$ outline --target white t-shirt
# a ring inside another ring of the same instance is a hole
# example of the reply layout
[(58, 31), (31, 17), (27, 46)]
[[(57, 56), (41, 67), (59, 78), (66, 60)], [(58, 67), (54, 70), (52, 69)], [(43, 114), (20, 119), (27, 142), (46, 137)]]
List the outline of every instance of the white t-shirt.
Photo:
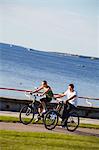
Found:
[(76, 95), (76, 97), (72, 98), (74, 99), (69, 100), (69, 104), (70, 103), (76, 107), (77, 105), (77, 92), (76, 91), (70, 92), (72, 91), (68, 90), (64, 93), (67, 97), (67, 99), (68, 99)]

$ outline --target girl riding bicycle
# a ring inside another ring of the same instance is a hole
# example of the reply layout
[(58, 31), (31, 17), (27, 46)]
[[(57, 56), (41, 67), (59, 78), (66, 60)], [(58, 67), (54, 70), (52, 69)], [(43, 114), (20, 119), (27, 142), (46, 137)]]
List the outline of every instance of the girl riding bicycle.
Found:
[[(40, 94), (40, 96), (44, 97), (40, 99), (41, 104), (40, 105), (38, 109), (39, 113), (44, 113), (46, 110), (46, 104), (50, 102), (51, 102), (51, 101), (53, 97), (53, 93), (51, 87), (46, 83), (48, 82), (44, 80), (43, 82), (42, 80), (41, 86), (31, 93), (31, 94), (34, 93), (38, 92), (42, 90), (43, 90), (43, 93)], [(36, 123), (39, 119), (39, 115), (38, 117), (35, 121)]]

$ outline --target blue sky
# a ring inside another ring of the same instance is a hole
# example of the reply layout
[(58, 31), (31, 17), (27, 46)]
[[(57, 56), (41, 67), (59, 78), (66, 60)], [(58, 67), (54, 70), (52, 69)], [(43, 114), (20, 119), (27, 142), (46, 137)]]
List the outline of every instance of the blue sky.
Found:
[(99, 57), (99, 26), (98, 28), (99, 22), (99, 11), (98, 13), (99, 0), (0, 0), (0, 42), (14, 44), (27, 47), (28, 48), (32, 48), (40, 50), (49, 51), (54, 51), (68, 53), (90, 56), (92, 56)]

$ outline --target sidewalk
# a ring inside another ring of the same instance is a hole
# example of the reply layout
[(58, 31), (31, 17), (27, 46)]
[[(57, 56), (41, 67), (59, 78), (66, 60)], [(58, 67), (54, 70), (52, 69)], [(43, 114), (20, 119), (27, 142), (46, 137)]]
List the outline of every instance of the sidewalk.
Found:
[[(99, 125), (99, 119), (95, 119), (85, 118), (80, 118), (80, 123), (90, 124), (94, 124)], [(0, 116), (6, 116), (19, 117), (19, 112), (15, 112), (7, 111), (0, 111)]]

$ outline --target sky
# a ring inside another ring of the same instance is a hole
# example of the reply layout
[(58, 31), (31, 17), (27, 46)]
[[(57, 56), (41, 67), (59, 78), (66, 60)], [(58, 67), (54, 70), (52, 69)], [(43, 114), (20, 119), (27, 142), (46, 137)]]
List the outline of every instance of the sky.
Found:
[(0, 42), (2, 43), (6, 43), (13, 44), (30, 48), (44, 51), (68, 53), (88, 56), (99, 57), (99, 10), (98, 12), (99, 6), (99, 0), (0, 0)]

